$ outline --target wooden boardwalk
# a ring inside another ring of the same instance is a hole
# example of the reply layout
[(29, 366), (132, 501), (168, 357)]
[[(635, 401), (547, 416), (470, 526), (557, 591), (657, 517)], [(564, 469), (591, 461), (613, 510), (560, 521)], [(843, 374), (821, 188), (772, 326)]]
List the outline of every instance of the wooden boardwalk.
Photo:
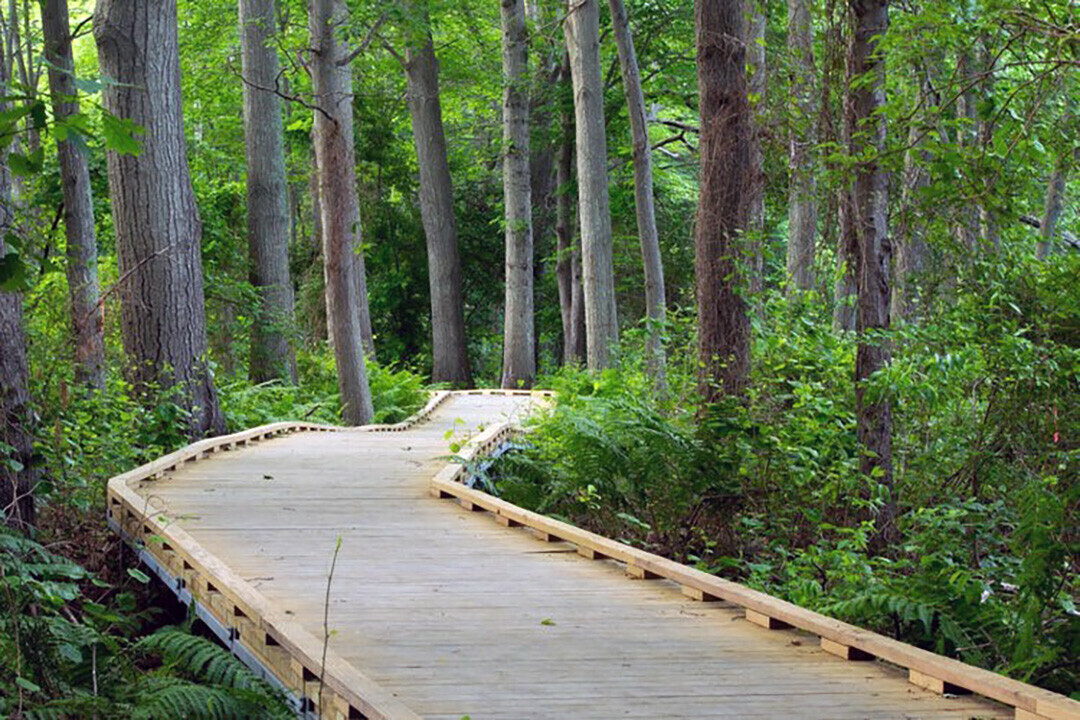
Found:
[[(530, 395), (443, 394), (424, 420), (383, 433), (364, 429), (329, 431), (288, 423), (204, 442), (110, 482), (109, 517), (184, 598), (193, 597), (204, 617), (249, 660), (267, 669), (298, 698), (303, 710), (345, 720), (362, 717), (491, 718), (1080, 718), (1080, 704), (856, 629), (518, 509), (460, 485), (461, 465), (448, 465), (449, 439), (471, 439), (462, 454), (480, 454), (501, 443), (536, 399)], [(836, 656), (871, 657), (860, 646), (900, 664), (853, 662)], [(952, 696), (956, 682), (1007, 704), (978, 695)], [(814, 631), (767, 630), (788, 623)], [(323, 673), (324, 629), (329, 629), (326, 669)], [(330, 566), (339, 547), (326, 604)]]

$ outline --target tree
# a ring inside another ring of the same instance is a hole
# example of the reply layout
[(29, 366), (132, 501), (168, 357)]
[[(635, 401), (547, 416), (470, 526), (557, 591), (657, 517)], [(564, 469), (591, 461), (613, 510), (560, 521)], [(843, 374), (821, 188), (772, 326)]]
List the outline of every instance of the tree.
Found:
[[(752, 297), (759, 298), (764, 288), (765, 273), (764, 260), (766, 233), (765, 197), (766, 183), (763, 142), (767, 134), (764, 115), (767, 85), (765, 34), (767, 22), (763, 0), (751, 0), (751, 12), (747, 26), (747, 57), (750, 68), (748, 91), (752, 99), (752, 134), (750, 148), (750, 193), (748, 227), (748, 248), (751, 265), (749, 272), (749, 290)], [(759, 301), (756, 309), (763, 315), (764, 307)]]
[(613, 248), (609, 200), (606, 140), (599, 49), (599, 0), (570, 0), (564, 26), (564, 32), (569, 56), (574, 96), (578, 190), (579, 197), (578, 210), (581, 234), (587, 365), (590, 371), (597, 372), (613, 365), (612, 350), (619, 336), (614, 283)]
[(249, 373), (252, 380), (259, 383), (277, 379), (296, 382), (295, 357), (288, 337), (293, 320), (293, 300), (289, 269), (289, 214), (281, 103), (274, 89), (278, 79), (278, 56), (273, 44), (275, 21), (275, 0), (239, 0), (239, 14), (243, 83), (243, 105), (246, 169), (250, 280), (259, 298), (253, 314)]
[(1071, 148), (1058, 156), (1048, 181), (1045, 194), (1044, 209), (1040, 222), (1040, 237), (1037, 244), (1036, 253), (1037, 258), (1041, 260), (1047, 259), (1053, 249), (1057, 228), (1062, 212), (1068, 174), (1075, 159), (1076, 152)]
[(664, 327), (666, 319), (665, 281), (655, 214), (651, 154), (642, 84), (628, 16), (623, 0), (609, 0), (631, 129), (633, 154), (636, 217), (645, 277), (645, 299), (648, 328), (646, 354), (647, 367), (656, 391), (660, 394), (666, 393), (666, 363), (664, 345)]
[(472, 381), (467, 351), (462, 290), (462, 274), (453, 204), (453, 193), (443, 126), (438, 77), (438, 66), (431, 33), (427, 0), (410, 0), (405, 3), (407, 16), (405, 20), (406, 54), (404, 64), (408, 89), (407, 96), (420, 175), (420, 206), (427, 244), (433, 339), (433, 381), (449, 383), (458, 387), (471, 387)]
[(695, 233), (695, 271), (698, 306), (700, 389), (704, 401), (711, 404), (723, 394), (740, 397), (748, 383), (750, 327), (743, 290), (743, 236), (748, 221), (751, 129), (746, 77), (745, 6), (737, 0), (696, 0), (695, 12), (699, 95), (701, 172), (699, 202)]
[(886, 138), (886, 118), (879, 112), (885, 103), (885, 63), (879, 45), (888, 28), (888, 0), (850, 0), (853, 30), (850, 51), (853, 78), (857, 80), (850, 89), (853, 126), (849, 156), (861, 159), (855, 169), (852, 196), (857, 254), (857, 278), (858, 296), (856, 329), (858, 336), (855, 379), (856, 385), (858, 438), (862, 448), (861, 471), (880, 485), (886, 496), (877, 527), (878, 543), (887, 542), (895, 537), (897, 505), (891, 457), (891, 403), (867, 387), (870, 376), (888, 366), (891, 353), (881, 334), (890, 328), (890, 274), (891, 248), (887, 225), (888, 178), (879, 154), (884, 150)]
[(357, 251), (361, 244), (353, 127), (353, 94), (348, 45), (339, 35), (348, 23), (348, 11), (344, 0), (308, 0), (308, 17), (311, 54), (311, 71), (315, 101), (313, 139), (316, 156), (327, 298), (328, 326), (332, 327), (333, 346), (345, 422), (350, 425), (368, 424), (373, 420), (373, 407), (362, 343), (361, 306), (367, 306), (364, 256)]
[(531, 191), (527, 36), (524, 0), (501, 0), (504, 87), (503, 95), (503, 166), (505, 214), (505, 294), (503, 368), (501, 385), (505, 388), (530, 387), (535, 380), (536, 362), (534, 347), (533, 249)]
[(99, 0), (93, 20), (102, 74), (113, 80), (102, 93), (107, 112), (143, 127), (144, 138), (139, 154), (108, 153), (108, 171), (122, 287), (122, 335), (133, 385), (141, 389), (157, 387), (176, 391), (175, 400), (190, 412), (190, 431), (193, 436), (225, 430), (208, 364), (200, 240), (201, 226), (188, 170), (181, 104), (176, 7), (175, 0), (147, 4), (133, 0)]
[[(105, 368), (104, 327), (100, 304), (100, 288), (97, 267), (97, 246), (88, 161), (84, 152), (70, 139), (57, 140), (57, 150), (61, 179), (66, 242), (67, 272), (75, 349), (76, 380), (96, 389), (105, 388)], [(56, 124), (61, 125), (79, 112), (69, 25), (67, 0), (44, 0), (42, 8), (42, 22), (52, 104)]]
[(813, 52), (813, 26), (811, 16), (811, 0), (788, 0), (788, 41), (793, 119), (789, 137), (789, 161), (791, 169), (787, 258), (787, 272), (791, 288), (804, 291), (814, 288), (814, 262), (817, 218), (815, 162), (814, 157), (816, 142), (815, 64)]
[[(34, 497), (35, 473), (32, 461), (33, 449), (32, 411), (30, 406), (29, 375), (23, 326), (23, 295), (0, 287), (0, 509), (5, 523), (24, 529), (32, 527), (35, 521)], [(0, 259), (6, 258), (5, 238), (14, 226), (12, 195), (12, 179), (5, 151), (0, 163)], [(4, 53), (0, 51), (0, 87), (10, 88), (10, 68)], [(0, 100), (0, 111), (7, 111), (10, 103)]]
[(556, 168), (557, 202), (556, 215), (557, 259), (556, 271), (563, 335), (563, 359), (565, 364), (574, 365), (581, 363), (585, 357), (585, 332), (584, 295), (581, 274), (580, 243), (574, 232), (574, 210), (573, 199), (577, 193), (574, 184), (574, 141), (575, 131), (569, 61), (568, 55), (562, 63), (559, 85), (567, 91), (560, 94), (560, 134)]

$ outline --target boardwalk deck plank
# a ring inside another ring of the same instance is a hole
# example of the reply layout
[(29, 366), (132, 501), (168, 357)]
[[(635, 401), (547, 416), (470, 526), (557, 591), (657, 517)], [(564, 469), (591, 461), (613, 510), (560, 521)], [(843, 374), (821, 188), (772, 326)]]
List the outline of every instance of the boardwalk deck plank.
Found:
[(447, 464), (449, 432), (458, 438), (526, 412), (530, 398), (459, 394), (444, 402), (428, 421), (396, 434), (357, 431), (296, 433), (214, 454), (211, 459), (182, 465), (161, 479), (133, 485), (205, 549), (307, 632), (321, 641), (327, 577), (336, 542), (341, 539), (329, 603), (330, 647), (343, 659), (425, 718), (506, 718), (1012, 718), (1012, 710), (977, 697), (945, 698), (909, 684), (904, 671), (878, 663), (849, 663), (821, 650), (817, 638), (797, 631), (766, 631), (746, 621), (744, 611), (727, 603), (700, 603), (684, 598), (673, 581), (629, 579), (620, 563), (583, 559), (566, 543), (542, 543), (526, 530), (501, 527), (486, 513), (471, 512), (428, 494), (430, 479)]

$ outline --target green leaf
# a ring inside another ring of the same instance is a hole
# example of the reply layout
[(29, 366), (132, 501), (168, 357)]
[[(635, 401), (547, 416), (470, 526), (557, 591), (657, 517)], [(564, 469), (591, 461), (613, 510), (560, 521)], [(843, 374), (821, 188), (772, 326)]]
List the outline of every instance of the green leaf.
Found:
[(150, 577), (146, 574), (136, 568), (128, 568), (127, 571), (128, 575), (136, 580), (141, 583), (145, 584), (150, 581)]
[(17, 685), (30, 692), (40, 692), (41, 688), (33, 682), (22, 677), (16, 677), (15, 682)]
[(120, 154), (138, 155), (141, 150), (141, 143), (139, 138), (146, 129), (129, 119), (123, 119), (106, 112), (103, 116), (103, 133), (105, 140), (106, 148)]
[(17, 252), (8, 252), (0, 261), (0, 290), (7, 292), (18, 292), (30, 288), (30, 270)]

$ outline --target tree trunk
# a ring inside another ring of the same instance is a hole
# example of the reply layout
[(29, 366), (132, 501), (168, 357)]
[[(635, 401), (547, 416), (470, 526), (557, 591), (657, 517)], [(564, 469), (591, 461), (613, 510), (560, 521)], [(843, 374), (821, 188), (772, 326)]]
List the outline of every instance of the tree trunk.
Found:
[(108, 171), (122, 285), (122, 334), (134, 386), (144, 390), (151, 386), (179, 391), (175, 400), (190, 412), (190, 432), (194, 436), (225, 430), (208, 364), (201, 252), (201, 226), (188, 170), (182, 112), (176, 5), (175, 0), (147, 3), (132, 0), (99, 0), (93, 19), (101, 72), (115, 82), (103, 90), (104, 107), (114, 115), (133, 121), (146, 129), (139, 155), (108, 154)]
[(619, 335), (616, 306), (613, 261), (613, 243), (610, 213), (603, 94), (599, 52), (599, 0), (569, 0), (569, 10), (563, 27), (569, 56), (574, 94), (579, 213), (581, 232), (587, 365), (590, 371), (597, 372), (613, 365), (613, 350)]
[[(913, 313), (917, 292), (915, 279), (922, 271), (928, 250), (923, 234), (921, 191), (927, 186), (929, 179), (924, 166), (933, 160), (929, 153), (921, 146), (923, 131), (918, 123), (912, 122), (909, 130), (907, 150), (905, 154), (902, 188), (900, 220), (895, 245), (895, 259), (893, 272), (894, 286), (892, 294), (891, 317), (894, 322), (902, 321)], [(921, 69), (922, 79), (917, 96), (918, 104), (936, 108), (939, 104), (934, 85), (931, 81), (929, 68)]]
[(762, 0), (753, 0), (747, 30), (747, 59), (750, 66), (749, 93), (756, 100), (751, 104), (752, 132), (750, 151), (750, 192), (747, 234), (749, 262), (749, 295), (758, 313), (764, 315), (763, 293), (765, 281), (764, 254), (766, 249), (765, 202), (765, 176), (763, 146), (762, 142), (766, 132), (763, 122), (767, 85), (765, 41), (766, 21)]
[[(834, 293), (833, 323), (836, 330), (843, 332), (855, 331), (857, 311), (855, 305), (857, 293), (858, 251), (852, 190), (850, 184), (842, 182), (838, 192), (839, 236), (837, 250), (837, 277)], [(850, 38), (845, 56), (844, 87), (842, 103), (841, 134), (842, 146), (850, 148), (855, 127), (852, 90), (854, 83), (852, 45)]]
[(645, 298), (648, 329), (646, 353), (647, 367), (657, 394), (661, 396), (667, 392), (664, 328), (666, 320), (666, 306), (664, 274), (655, 214), (651, 154), (642, 84), (631, 29), (623, 0), (609, 0), (613, 27), (619, 56), (632, 136), (636, 217), (645, 277)]
[(535, 380), (536, 364), (534, 349), (533, 251), (530, 162), (530, 146), (527, 37), (524, 0), (501, 0), (504, 87), (503, 98), (503, 162), (505, 221), (505, 306), (503, 368), (501, 384), (503, 388), (530, 388)]
[(467, 350), (463, 305), (462, 276), (453, 203), (453, 194), (443, 127), (438, 78), (438, 67), (431, 34), (427, 0), (406, 1), (406, 58), (407, 96), (420, 174), (420, 207), (427, 242), (433, 340), (433, 382), (451, 383), (454, 387), (469, 387), (472, 382)]
[(701, 175), (699, 205), (695, 236), (695, 270), (698, 306), (700, 390), (704, 403), (712, 403), (724, 395), (741, 398), (748, 382), (750, 325), (743, 293), (743, 234), (748, 223), (751, 125), (746, 82), (745, 9), (740, 0), (696, 0), (696, 35), (701, 131), (700, 138)]
[(357, 296), (359, 285), (353, 273), (365, 273), (363, 256), (354, 252), (361, 242), (355, 164), (351, 71), (347, 63), (348, 47), (336, 34), (349, 23), (345, 0), (308, 0), (309, 30), (312, 53), (311, 70), (315, 100), (313, 139), (317, 162), (328, 312), (328, 326), (332, 326), (333, 344), (345, 422), (350, 425), (368, 424), (373, 420), (373, 408), (362, 344), (360, 309), (367, 299)]
[(245, 142), (250, 280), (258, 295), (258, 305), (254, 308), (251, 339), (250, 378), (257, 383), (278, 379), (296, 383), (295, 359), (289, 338), (293, 322), (293, 295), (289, 272), (289, 208), (281, 104), (277, 95), (271, 91), (278, 79), (278, 57), (273, 43), (275, 19), (275, 0), (239, 0), (239, 13), (243, 82), (243, 109)]
[(789, 288), (800, 291), (812, 290), (814, 286), (814, 264), (817, 218), (815, 161), (816, 134), (815, 77), (815, 64), (813, 52), (813, 26), (811, 16), (811, 0), (788, 0), (788, 45), (791, 70), (791, 88), (793, 119), (789, 140), (789, 160), (791, 169), (787, 261)]
[[(33, 413), (30, 405), (29, 374), (23, 325), (23, 299), (21, 293), (0, 290), (0, 448), (7, 446), (11, 450), (0, 450), (0, 511), (6, 524), (27, 531), (35, 523), (34, 489), (36, 482), (36, 472), (33, 466)], [(0, 259), (6, 254), (4, 238), (14, 227), (12, 207), (12, 180), (4, 152), (0, 166)], [(10, 75), (7, 59), (0, 53), (0, 85), (9, 87)], [(0, 112), (9, 110), (9, 104), (0, 100)]]
[(1067, 178), (1074, 152), (1071, 150), (1059, 156), (1050, 177), (1047, 187), (1043, 213), (1040, 224), (1040, 238), (1037, 244), (1036, 253), (1038, 260), (1044, 260), (1048, 258), (1053, 249), (1054, 238), (1057, 231), (1057, 227), (1062, 211)]
[(890, 363), (890, 350), (881, 334), (890, 328), (890, 274), (891, 248), (887, 228), (888, 177), (876, 155), (884, 151), (886, 139), (885, 118), (879, 112), (885, 103), (885, 63), (878, 46), (888, 27), (888, 0), (851, 0), (853, 18), (852, 57), (853, 77), (868, 79), (851, 89), (855, 128), (849, 153), (851, 157), (872, 157), (856, 166), (853, 188), (853, 202), (858, 252), (858, 283), (856, 381), (858, 436), (862, 448), (861, 471), (882, 486), (886, 500), (878, 518), (877, 539), (879, 546), (896, 538), (897, 497), (894, 485), (891, 451), (891, 406), (889, 400), (869, 391), (867, 385), (869, 378)]
[[(75, 349), (75, 380), (96, 389), (104, 389), (106, 368), (103, 315), (100, 300), (94, 213), (87, 156), (70, 140), (57, 140), (57, 150), (63, 195), (67, 266), (66, 272), (69, 288)], [(67, 0), (45, 0), (42, 7), (42, 24), (54, 116), (58, 124), (79, 111), (72, 53)]]
[[(585, 359), (584, 299), (581, 278), (579, 241), (575, 238), (573, 200), (576, 195), (574, 184), (574, 114), (572, 106), (572, 92), (567, 88), (566, 97), (560, 96), (560, 120), (561, 130), (557, 164), (557, 277), (563, 333), (563, 359), (565, 365), (578, 365)], [(568, 86), (570, 82), (569, 56), (564, 59), (560, 80), (561, 85)]]

